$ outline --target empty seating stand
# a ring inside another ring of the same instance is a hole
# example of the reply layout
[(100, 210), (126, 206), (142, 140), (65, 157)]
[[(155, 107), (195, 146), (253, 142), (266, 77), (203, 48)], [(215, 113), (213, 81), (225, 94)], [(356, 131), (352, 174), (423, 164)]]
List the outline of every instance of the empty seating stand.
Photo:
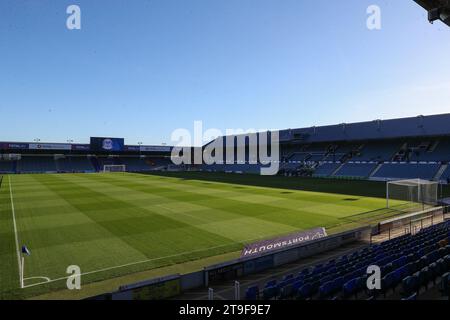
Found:
[(150, 169), (150, 165), (148, 164), (144, 158), (134, 157), (125, 157), (121, 159), (121, 160), (124, 165), (126, 165), (127, 170), (129, 171), (136, 172), (149, 171)]
[(450, 180), (450, 163), (447, 168), (443, 173), (440, 178), (442, 180), (446, 181)]
[(359, 177), (364, 178), (369, 177), (372, 172), (376, 167), (378, 163), (357, 163), (349, 162), (344, 165), (335, 175), (337, 176), (348, 177)]
[[(450, 276), (450, 220), (424, 229), (414, 235), (409, 234), (378, 244), (371, 246), (323, 263), (306, 268), (296, 274), (290, 274), (279, 279), (273, 279), (266, 283), (260, 296), (259, 288), (255, 286), (248, 288), (246, 296), (249, 299), (297, 299), (303, 300), (320, 299), (384, 299), (391, 294), (397, 294), (403, 300), (415, 300), (428, 289), (430, 284), (438, 286), (442, 295), (448, 296)], [(381, 289), (368, 290), (367, 285), (367, 268), (371, 265), (378, 265), (381, 270)]]
[(22, 156), (20, 160), (10, 161), (0, 160), (0, 173), (44, 173), (48, 172), (52, 173), (56, 172), (63, 173), (87, 173), (99, 171), (103, 171), (104, 165), (125, 165), (127, 171), (148, 171), (168, 166), (171, 162), (170, 157), (149, 157), (145, 158), (137, 157), (100, 157), (81, 155), (69, 155), (54, 157), (56, 156), (30, 156)]
[(339, 163), (323, 163), (317, 167), (314, 173), (315, 176), (328, 176), (332, 175), (335, 170), (342, 164)]
[(59, 159), (56, 162), (58, 172), (68, 173), (73, 172), (94, 172), (95, 170), (93, 166), (91, 161), (85, 156), (69, 156), (71, 157), (67, 157)]
[(396, 152), (400, 150), (401, 146), (401, 142), (396, 142), (382, 141), (380, 142), (369, 142), (361, 149), (360, 153), (353, 156), (352, 159), (354, 161), (378, 162), (383, 161), (390, 161)]
[(14, 171), (14, 161), (12, 161), (0, 160), (0, 173), (13, 173)]
[(437, 143), (434, 149), (427, 151), (428, 150), (413, 151), (411, 154), (410, 161), (416, 161), (437, 162), (441, 161), (446, 162), (450, 161), (450, 141), (441, 139), (442, 140), (435, 142)]
[(385, 163), (374, 175), (374, 177), (379, 178), (392, 178), (401, 179), (418, 178), (430, 180), (434, 178), (438, 171), (441, 165), (439, 164), (427, 164), (419, 163), (415, 164), (411, 163)]
[(144, 157), (146, 158), (138, 157), (121, 157), (120, 160), (122, 164), (126, 165), (127, 171), (138, 172), (143, 172), (157, 169), (159, 168), (168, 166), (171, 162), (170, 158), (162, 158)]
[(53, 172), (57, 172), (56, 163), (54, 157), (48, 156), (22, 156), (21, 160), (17, 161), (17, 171), (24, 173), (38, 173)]

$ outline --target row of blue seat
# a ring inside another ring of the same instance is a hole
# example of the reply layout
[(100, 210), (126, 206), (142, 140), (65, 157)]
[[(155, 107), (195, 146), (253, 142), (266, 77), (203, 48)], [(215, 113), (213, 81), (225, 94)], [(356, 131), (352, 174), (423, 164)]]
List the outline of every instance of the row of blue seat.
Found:
[[(394, 278), (392, 284), (397, 284), (413, 271), (418, 272), (412, 265), (414, 264), (422, 268), (427, 266), (443, 256), (450, 254), (450, 247), (439, 248), (438, 242), (449, 237), (448, 231), (450, 223), (446, 222), (423, 230), (415, 235), (406, 235), (383, 243), (378, 245), (374, 245), (344, 256), (310, 268), (306, 268), (297, 275), (287, 275), (278, 284), (276, 280), (269, 281), (262, 291), (262, 299), (269, 299), (278, 298), (285, 299), (294, 296), (298, 298), (309, 298), (314, 295), (324, 299), (340, 292), (345, 297), (357, 294), (365, 284), (367, 266), (374, 264), (379, 265), (383, 274), (394, 273), (385, 279), (385, 284), (390, 284), (387, 279)], [(260, 291), (258, 286), (247, 288), (246, 299), (256, 299), (260, 297)]]

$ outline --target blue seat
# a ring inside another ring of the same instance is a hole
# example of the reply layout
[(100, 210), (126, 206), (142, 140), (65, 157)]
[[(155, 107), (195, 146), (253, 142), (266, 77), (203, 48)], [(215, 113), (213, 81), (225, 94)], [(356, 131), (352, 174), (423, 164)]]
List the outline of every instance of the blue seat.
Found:
[(358, 276), (354, 275), (354, 273), (352, 272), (350, 273), (349, 273), (345, 275), (344, 276), (344, 283), (346, 283), (353, 279), (354, 279)]
[(304, 281), (306, 277), (303, 275), (299, 276), (301, 275), (296, 276), (293, 280), (293, 282)]
[(439, 290), (443, 296), (449, 296), (450, 294), (450, 272), (447, 272), (442, 276), (441, 281), (439, 286)]
[(410, 249), (412, 253), (409, 253), (407, 256), (407, 258), (408, 262), (412, 262), (416, 260), (416, 255), (413, 250), (415, 249)]
[(394, 268), (398, 268), (403, 266), (408, 262), (408, 258), (405, 256), (403, 256), (397, 259), (393, 262), (392, 263), (394, 267)]
[(282, 282), (277, 283), (276, 288), (277, 286), (278, 290), (281, 290), (284, 286), (288, 285), (288, 282), (284, 281), (280, 281)]
[(450, 271), (450, 255), (448, 255), (443, 258), (444, 260), (444, 267), (446, 271)]
[(309, 268), (305, 268), (307, 269), (303, 269), (300, 273), (299, 275), (309, 275), (310, 271)]
[(413, 276), (409, 276), (402, 280), (402, 294), (404, 297), (408, 297), (412, 295), (413, 293), (417, 293), (419, 289), (419, 279), (417, 275), (411, 275)]
[(342, 287), (344, 283), (344, 277), (341, 276), (341, 277), (336, 278), (333, 282), (334, 287), (334, 291), (340, 290)]
[(445, 260), (442, 258), (436, 261), (437, 268), (437, 272), (439, 276), (440, 276), (447, 272), (446, 267)]
[(305, 285), (301, 286), (297, 292), (297, 299), (302, 300), (306, 300), (310, 298), (311, 298), (312, 292), (312, 285), (308, 283), (309, 284), (303, 284)]
[(421, 269), (421, 273), (423, 276), (423, 285), (426, 289), (428, 285), (428, 284), (432, 279), (432, 273), (429, 267), (425, 267)]
[(279, 290), (277, 286), (271, 286), (273, 287), (268, 287), (263, 290), (263, 299), (266, 300), (270, 300), (277, 297), (278, 295)]
[(311, 275), (316, 275), (322, 273), (322, 269), (323, 269), (322, 265), (318, 265), (316, 266), (315, 266), (311, 273)]
[(319, 298), (324, 299), (330, 296), (334, 291), (335, 290), (334, 281), (330, 281), (320, 286), (319, 291)]
[(321, 279), (320, 278), (320, 283), (323, 284), (327, 283), (327, 282), (331, 281), (336, 277), (333, 275), (329, 275), (325, 277)]
[(424, 267), (428, 266), (429, 264), (433, 262), (431, 258), (430, 259), (429, 254), (426, 255), (421, 258), (421, 261), (423, 258), (423, 263)]
[(410, 296), (406, 298), (401, 299), (403, 300), (405, 300), (412, 301), (417, 300), (417, 293), (415, 293)]
[(342, 288), (344, 297), (346, 298), (354, 295), (356, 297), (359, 290), (359, 288), (360, 278), (354, 278), (344, 284)]
[(294, 292), (293, 290), (293, 286), (294, 285), (290, 284), (281, 289), (280, 294), (280, 298), (283, 299), (287, 299), (293, 296)]
[(414, 272), (414, 276), (416, 276), (418, 280), (418, 284), (419, 288), (420, 288), (426, 284), (426, 276), (423, 272), (419, 271), (415, 273)]
[(276, 286), (277, 282), (277, 280), (271, 280), (266, 283), (265, 288), (270, 287)]
[(420, 257), (424, 256), (426, 254), (424, 249), (419, 249), (417, 252), (417, 256)]
[(381, 279), (381, 292), (385, 295), (391, 289), (394, 283), (394, 273), (392, 272), (388, 274)]
[(286, 281), (294, 278), (294, 275), (292, 274), (288, 274), (290, 275), (286, 275), (283, 277), (283, 281)]
[[(442, 247), (443, 256), (445, 256), (449, 254), (450, 254), (450, 245), (446, 245), (445, 247)], [(450, 238), (445, 241), (449, 242), (448, 241)]]
[(441, 257), (440, 256), (439, 250), (435, 250), (431, 252), (428, 255), (429, 264), (430, 263), (432, 263)]
[(419, 269), (421, 269), (429, 264), (428, 261), (428, 257), (425, 255), (420, 258), (418, 262), (416, 262), (417, 265)]
[(329, 269), (327, 271), (328, 274), (334, 274), (338, 272), (336, 267), (332, 266), (334, 267), (332, 267)]
[(296, 292), (300, 289), (300, 287), (304, 285), (304, 282), (300, 280), (297, 281), (292, 284), (292, 289), (295, 293)]
[(245, 300), (257, 300), (259, 297), (259, 287), (257, 286), (254, 286), (247, 288), (245, 295)]
[(408, 275), (411, 274), (415, 273), (417, 270), (416, 265), (412, 262), (411, 262), (406, 265), (405, 266)]
[(439, 270), (438, 264), (435, 261), (428, 266), (430, 273), (431, 281), (433, 281), (434, 285), (436, 282), (436, 278), (440, 275)]
[(395, 292), (395, 287), (408, 275), (407, 270), (405, 267), (400, 267), (402, 268), (397, 269), (392, 272), (391, 271), (392, 276), (391, 281), (391, 287)]

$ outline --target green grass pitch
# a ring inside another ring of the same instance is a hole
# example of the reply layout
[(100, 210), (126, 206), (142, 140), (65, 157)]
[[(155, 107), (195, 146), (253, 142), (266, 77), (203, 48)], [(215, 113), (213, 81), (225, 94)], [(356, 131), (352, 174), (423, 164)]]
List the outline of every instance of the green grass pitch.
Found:
[[(241, 250), (244, 243), (319, 226), (330, 228), (352, 221), (352, 217), (364, 217), (366, 212), (375, 212), (385, 206), (385, 199), (381, 198), (246, 185), (242, 183), (226, 183), (194, 178), (187, 179), (176, 175), (145, 175), (126, 173), (108, 174), (69, 174), (17, 175), (5, 176), (0, 191), (0, 291), (1, 298), (22, 297), (24, 293), (38, 293), (65, 287), (66, 267), (78, 264), (83, 275), (82, 282), (92, 282), (141, 271)], [(25, 243), (33, 254), (25, 258), (25, 289), (19, 289), (19, 269), (17, 251)], [(14, 215), (17, 233), (14, 231)]]

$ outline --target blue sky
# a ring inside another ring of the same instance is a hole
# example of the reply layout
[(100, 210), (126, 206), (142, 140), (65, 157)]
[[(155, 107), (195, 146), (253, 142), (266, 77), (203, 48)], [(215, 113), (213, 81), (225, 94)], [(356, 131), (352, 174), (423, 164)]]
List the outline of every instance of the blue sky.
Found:
[[(68, 139), (87, 143), (90, 136), (106, 136), (125, 137), (128, 144), (140, 142), (151, 144), (170, 143), (170, 133), (177, 128), (192, 129), (194, 120), (202, 120), (205, 128), (279, 129), (450, 112), (450, 29), (439, 22), (431, 26), (426, 19), (426, 12), (411, 0), (351, 0), (341, 1), (319, 0), (108, 0), (67, 1), (63, 0), (1, 0), (0, 8), (0, 141), (29, 141), (35, 138), (51, 142), (64, 142)], [(366, 27), (366, 9), (371, 3), (381, 7), (382, 30), (370, 32)], [(66, 7), (71, 4), (80, 5), (82, 30), (67, 30), (66, 25)]]

